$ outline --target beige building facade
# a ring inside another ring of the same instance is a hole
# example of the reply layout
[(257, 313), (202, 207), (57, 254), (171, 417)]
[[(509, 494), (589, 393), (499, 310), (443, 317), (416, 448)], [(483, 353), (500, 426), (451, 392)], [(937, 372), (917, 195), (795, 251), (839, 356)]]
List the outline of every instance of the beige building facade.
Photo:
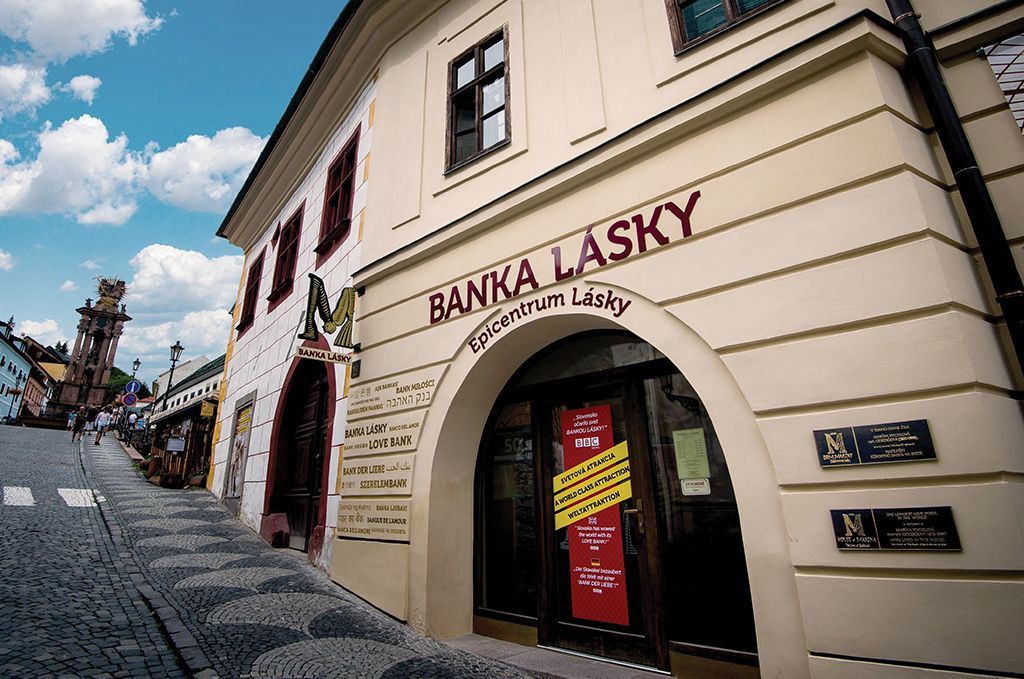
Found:
[[(237, 498), (243, 519), (269, 539), (308, 551), (341, 585), (417, 629), (442, 639), (475, 632), (693, 677), (968, 677), (1024, 675), (1024, 424), (1019, 363), (962, 200), (920, 89), (906, 69), (907, 51), (884, 2), (861, 0), (710, 1), (463, 0), (443, 2), (349, 2), (220, 231), (248, 255), (235, 315), (245, 316), (253, 264), (263, 255), (265, 288), (272, 289), (274, 233), (305, 204), (293, 291), (282, 301), (258, 300), (229, 353), (212, 488)], [(1024, 9), (1018, 2), (916, 2), (1019, 268), (1024, 268), (1024, 140), (981, 48), (1022, 32)], [(316, 250), (339, 152), (360, 129), (350, 236), (324, 258)], [(303, 511), (287, 502), (301, 488), (281, 484), (300, 458), (320, 467)], [(329, 371), (295, 380), (313, 362)], [(321, 277), (326, 294), (316, 293), (309, 272)]]

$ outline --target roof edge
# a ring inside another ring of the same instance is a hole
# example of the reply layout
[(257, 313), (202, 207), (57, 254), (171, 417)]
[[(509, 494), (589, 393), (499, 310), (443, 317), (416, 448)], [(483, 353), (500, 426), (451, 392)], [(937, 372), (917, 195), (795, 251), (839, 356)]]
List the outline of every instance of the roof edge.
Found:
[(343, 34), (355, 14), (362, 5), (364, 0), (349, 0), (341, 11), (311, 62), (303, 78), (258, 158), (216, 232), (216, 236), (226, 239), (225, 230), (248, 193), (257, 177), (276, 147), (285, 130), (324, 64), (331, 50)]

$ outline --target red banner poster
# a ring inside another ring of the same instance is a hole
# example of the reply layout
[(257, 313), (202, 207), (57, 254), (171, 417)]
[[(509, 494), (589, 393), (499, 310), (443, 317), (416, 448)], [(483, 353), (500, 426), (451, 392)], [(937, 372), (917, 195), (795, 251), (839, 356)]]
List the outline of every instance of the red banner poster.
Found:
[[(620, 507), (614, 505), (579, 520), (568, 526), (568, 535), (572, 613), (575, 618), (628, 626), (629, 618), (620, 512)], [(568, 470), (609, 450), (614, 445), (610, 405), (599, 405), (594, 407), (564, 411), (561, 416), (564, 468)], [(594, 477), (590, 475), (572, 483), (569, 487), (581, 486)]]

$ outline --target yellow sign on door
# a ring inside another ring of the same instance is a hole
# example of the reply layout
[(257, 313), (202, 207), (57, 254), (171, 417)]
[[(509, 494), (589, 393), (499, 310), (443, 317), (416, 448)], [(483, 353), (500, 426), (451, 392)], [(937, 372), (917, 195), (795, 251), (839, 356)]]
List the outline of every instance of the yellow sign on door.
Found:
[(626, 500), (632, 497), (631, 484), (628, 480), (555, 515), (555, 529), (558, 530)]

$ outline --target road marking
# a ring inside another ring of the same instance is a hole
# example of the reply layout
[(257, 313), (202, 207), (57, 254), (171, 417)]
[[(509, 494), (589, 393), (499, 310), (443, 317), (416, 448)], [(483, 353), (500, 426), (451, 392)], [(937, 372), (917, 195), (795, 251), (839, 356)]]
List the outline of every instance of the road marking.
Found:
[(96, 505), (91, 491), (84, 489), (58, 488), (57, 492), (69, 507), (87, 507)]
[(5, 505), (16, 506), (33, 506), (36, 504), (30, 488), (26, 487), (4, 486), (3, 491), (3, 501)]

